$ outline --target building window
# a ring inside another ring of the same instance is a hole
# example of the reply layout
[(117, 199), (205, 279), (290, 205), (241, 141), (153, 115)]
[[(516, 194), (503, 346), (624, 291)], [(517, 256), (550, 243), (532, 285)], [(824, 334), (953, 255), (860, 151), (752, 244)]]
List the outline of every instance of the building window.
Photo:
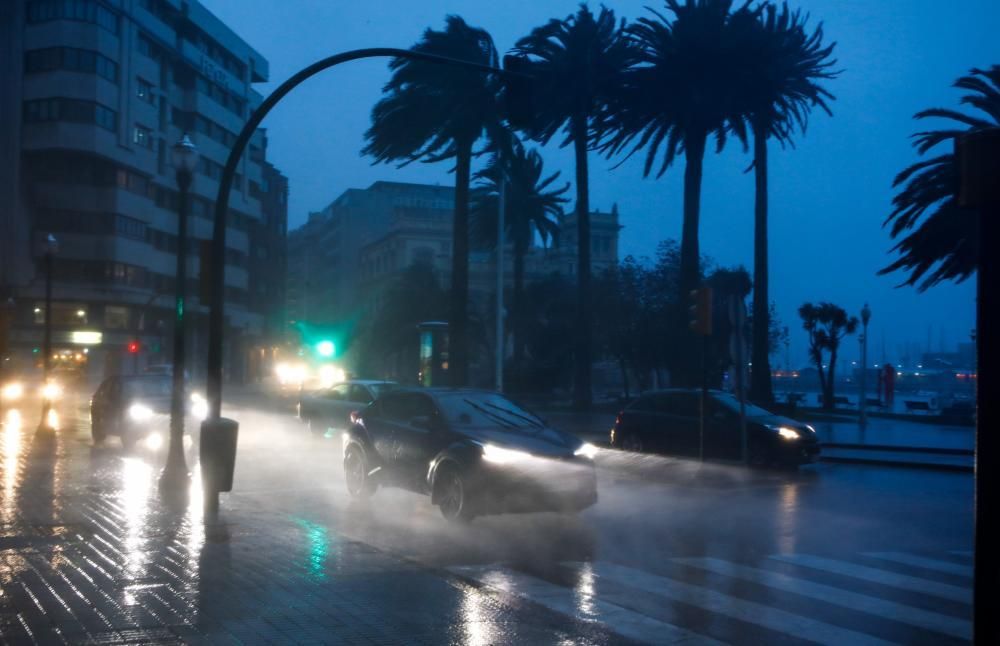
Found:
[(154, 87), (153, 84), (141, 78), (136, 78), (136, 96), (140, 99), (150, 104), (154, 104), (155, 98), (153, 91)]
[(24, 122), (29, 123), (36, 123), (57, 121), (94, 124), (113, 132), (117, 130), (117, 113), (101, 104), (91, 101), (58, 97), (24, 101)]
[(118, 64), (95, 51), (68, 47), (52, 47), (43, 49), (33, 50), (25, 52), (25, 73), (30, 74), (61, 70), (95, 74), (114, 83), (118, 82)]
[(108, 329), (128, 329), (129, 321), (129, 308), (121, 306), (109, 306), (104, 307), (104, 326)]
[(147, 237), (147, 227), (145, 223), (137, 219), (122, 215), (117, 215), (115, 221), (115, 233), (119, 236), (138, 240), (145, 241)]
[[(83, 325), (87, 323), (87, 308), (85, 304), (81, 303), (76, 303), (56, 302), (52, 304), (52, 326), (68, 326)], [(41, 325), (45, 323), (45, 306), (44, 302), (36, 302), (33, 311), (33, 320), (35, 324)]]
[(119, 17), (102, 2), (95, 0), (34, 0), (27, 5), (27, 19), (29, 23), (38, 23), (56, 20), (75, 20), (95, 24), (115, 34), (119, 34)]
[(151, 150), (153, 147), (153, 138), (151, 129), (145, 127), (138, 124), (136, 124), (133, 129), (133, 135), (132, 139), (134, 144), (141, 147), (146, 148)]

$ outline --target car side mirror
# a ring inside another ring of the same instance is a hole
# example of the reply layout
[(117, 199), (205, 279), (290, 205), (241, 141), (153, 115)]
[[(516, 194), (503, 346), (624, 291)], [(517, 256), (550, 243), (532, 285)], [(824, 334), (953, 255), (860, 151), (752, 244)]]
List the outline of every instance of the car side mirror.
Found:
[(410, 419), (409, 425), (415, 428), (418, 428), (426, 430), (433, 430), (434, 425), (431, 416), (422, 415), (420, 416), (416, 416)]

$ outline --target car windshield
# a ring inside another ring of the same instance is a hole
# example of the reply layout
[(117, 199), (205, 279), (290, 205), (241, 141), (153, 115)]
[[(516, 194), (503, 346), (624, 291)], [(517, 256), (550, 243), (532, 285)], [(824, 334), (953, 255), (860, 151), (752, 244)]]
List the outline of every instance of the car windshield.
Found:
[(372, 390), (375, 397), (378, 397), (385, 393), (395, 389), (399, 386), (395, 383), (387, 382), (370, 384), (367, 386)]
[(124, 391), (130, 397), (163, 397), (170, 396), (172, 391), (172, 380), (169, 378), (142, 378), (138, 379), (130, 380), (124, 382)]
[(544, 428), (544, 424), (538, 417), (515, 404), (505, 397), (491, 393), (455, 393), (439, 397), (438, 402), (442, 412), (449, 423), (459, 426), (498, 426), (508, 428)]
[[(740, 413), (740, 402), (736, 397), (728, 393), (714, 395), (714, 399), (727, 409), (736, 413)], [(755, 418), (762, 417), (774, 417), (774, 413), (750, 403), (746, 401), (745, 406), (745, 410), (747, 417), (751, 417)]]

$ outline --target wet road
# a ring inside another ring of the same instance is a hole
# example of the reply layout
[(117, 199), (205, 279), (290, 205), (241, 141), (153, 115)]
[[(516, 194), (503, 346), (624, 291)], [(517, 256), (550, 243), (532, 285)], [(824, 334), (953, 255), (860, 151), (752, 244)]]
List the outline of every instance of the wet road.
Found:
[[(161, 582), (160, 570), (173, 572), (164, 585), (178, 597), (176, 604), (159, 593), (178, 618), (151, 623), (186, 641), (224, 634), (281, 641), (427, 643), (876, 643), (959, 644), (971, 635), (972, 479), (966, 474), (823, 463), (793, 472), (747, 472), (741, 468), (603, 451), (597, 457), (600, 502), (580, 515), (542, 514), (478, 518), (469, 526), (447, 525), (427, 497), (396, 490), (379, 490), (368, 503), (350, 500), (343, 484), (339, 436), (310, 434), (289, 412), (247, 404), (226, 411), (242, 425), (234, 491), (223, 495), (221, 523), (205, 529), (197, 504), (171, 514), (155, 505), (155, 477), (166, 448), (147, 446), (127, 455), (113, 438), (92, 450), (82, 409), (65, 406), (63, 431), (49, 455), (38, 456), (38, 442), (21, 442), (5, 429), (2, 565), (0, 626), (24, 626), (33, 616), (15, 600), (26, 576), (46, 577), (41, 562), (27, 569), (15, 567), (25, 550), (45, 553), (61, 534), (82, 527), (76, 548), (105, 550), (90, 524), (109, 524), (104, 542), (116, 546), (118, 567), (141, 574), (130, 579), (105, 568), (118, 587), (106, 596), (127, 611), (127, 597)], [(291, 623), (314, 627), (300, 638), (279, 620), (257, 626), (255, 604), (277, 599)], [(298, 602), (299, 593), (322, 598), (314, 613)], [(239, 590), (239, 604), (214, 595), (232, 595)], [(193, 447), (188, 451), (189, 465), (197, 464)], [(342, 623), (322, 623), (332, 614)], [(58, 553), (75, 563), (65, 547)]]

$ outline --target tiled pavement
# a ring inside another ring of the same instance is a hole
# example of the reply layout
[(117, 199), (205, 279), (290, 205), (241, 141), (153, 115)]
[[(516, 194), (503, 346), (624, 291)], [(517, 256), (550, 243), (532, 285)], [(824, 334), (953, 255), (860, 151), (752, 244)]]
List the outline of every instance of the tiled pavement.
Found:
[[(349, 644), (534, 643), (609, 643), (622, 641), (596, 625), (571, 621), (542, 607), (510, 597), (439, 570), (429, 569), (341, 536), (327, 521), (289, 507), (293, 495), (272, 496), (266, 486), (224, 499), (221, 521), (205, 523), (199, 503), (178, 507), (162, 503), (155, 484), (163, 454), (124, 454), (113, 439), (104, 447), (92, 447), (87, 423), (71, 409), (63, 414), (70, 419), (54, 438), (35, 437), (34, 420), (9, 413), (0, 435), (0, 634), (2, 643), (326, 643)], [(199, 499), (197, 470), (191, 499)]]

